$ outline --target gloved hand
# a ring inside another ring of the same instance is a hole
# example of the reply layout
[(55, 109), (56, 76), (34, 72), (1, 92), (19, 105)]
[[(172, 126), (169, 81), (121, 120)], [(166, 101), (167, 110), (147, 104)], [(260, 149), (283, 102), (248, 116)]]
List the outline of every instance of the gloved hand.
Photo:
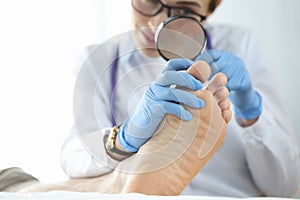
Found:
[(191, 120), (192, 116), (179, 102), (194, 108), (200, 108), (204, 106), (204, 101), (198, 98), (190, 92), (181, 89), (169, 87), (173, 85), (182, 86), (194, 90), (198, 90), (202, 88), (202, 83), (187, 73), (179, 70), (186, 70), (192, 63), (192, 61), (185, 59), (173, 59), (168, 62), (165, 68), (154, 83), (149, 86), (136, 108), (132, 116), (123, 123), (119, 129), (118, 136), (118, 141), (125, 150), (129, 152), (137, 152), (140, 147), (152, 136), (166, 113), (177, 115), (181, 120)]
[(234, 105), (236, 115), (243, 119), (254, 119), (261, 115), (262, 109), (262, 100), (261, 96), (258, 92), (253, 89), (249, 74), (247, 70), (243, 61), (238, 57), (231, 53), (223, 51), (215, 50), (210, 50), (206, 52), (212, 60), (208, 61), (209, 64), (214, 66), (217, 72), (222, 72), (227, 76), (228, 80), (227, 87), (230, 92), (230, 99)]

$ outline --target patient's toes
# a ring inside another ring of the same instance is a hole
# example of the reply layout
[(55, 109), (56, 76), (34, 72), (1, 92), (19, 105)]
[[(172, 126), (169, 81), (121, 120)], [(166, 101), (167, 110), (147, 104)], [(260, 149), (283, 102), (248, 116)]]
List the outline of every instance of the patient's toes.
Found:
[(227, 123), (231, 120), (232, 114), (230, 108), (230, 102), (228, 98), (227, 98), (223, 100), (218, 103), (219, 106), (222, 112), (222, 116), (223, 118), (226, 122)]
[(222, 116), (226, 123), (227, 123), (231, 120), (232, 116), (232, 113), (230, 109), (226, 109), (228, 110), (222, 110)]
[[(213, 76), (213, 77), (207, 84), (206, 90), (207, 90), (212, 93), (216, 100), (221, 110), (222, 116), (226, 123), (230, 121), (232, 113), (231, 112), (230, 107), (230, 103), (228, 99), (229, 95), (228, 89), (225, 86), (227, 82), (227, 77), (222, 73), (218, 73)], [(208, 78), (210, 74), (210, 68), (208, 64), (203, 61), (199, 61), (192, 64), (186, 72), (192, 75), (197, 79), (204, 83)], [(201, 91), (194, 91), (195, 95), (200, 96), (196, 94), (200, 92)]]
[(225, 87), (221, 87), (219, 88), (215, 91), (214, 95), (216, 98), (218, 103), (219, 103), (227, 99), (228, 99), (229, 95), (229, 92), (227, 88)]
[(222, 111), (225, 110), (229, 110), (230, 108), (230, 101), (227, 99), (220, 101), (218, 104)]
[(229, 92), (227, 88), (225, 86), (227, 82), (227, 77), (222, 73), (218, 73), (212, 78), (208, 84), (207, 90), (211, 92), (213, 94), (217, 101), (218, 105), (219, 106), (221, 110), (222, 116), (226, 123), (227, 123), (231, 120), (232, 114), (230, 108), (230, 102), (228, 98), (229, 96)]
[(213, 76), (213, 77), (209, 82), (207, 87), (209, 91), (213, 93), (213, 94), (220, 88), (224, 87), (226, 85), (227, 81), (227, 77), (222, 73), (217, 73), (217, 74)]
[(201, 81), (203, 83), (209, 78), (211, 71), (209, 66), (206, 62), (202, 61), (198, 61), (194, 63), (188, 68), (187, 73), (188, 73), (193, 76), (197, 79)]

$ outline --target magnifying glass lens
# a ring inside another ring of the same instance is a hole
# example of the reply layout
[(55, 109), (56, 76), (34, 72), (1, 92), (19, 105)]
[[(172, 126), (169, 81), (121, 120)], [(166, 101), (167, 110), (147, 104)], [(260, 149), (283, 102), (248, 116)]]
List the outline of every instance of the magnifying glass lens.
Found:
[(155, 38), (157, 50), (158, 50), (161, 56), (167, 60), (174, 58), (185, 58), (193, 60), (200, 54), (203, 52), (206, 47), (206, 34), (204, 29), (199, 22), (194, 19), (189, 17), (179, 16), (170, 17), (159, 26), (156, 32)]

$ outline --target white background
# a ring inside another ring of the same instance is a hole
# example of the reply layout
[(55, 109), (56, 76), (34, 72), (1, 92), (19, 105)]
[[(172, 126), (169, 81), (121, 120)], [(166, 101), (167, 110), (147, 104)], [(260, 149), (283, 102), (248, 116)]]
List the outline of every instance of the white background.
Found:
[(72, 96), (73, 70), (78, 52), (87, 45), (97, 42), (101, 36), (103, 27), (101, 23), (103, 11), (102, 1), (90, 0), (85, 1), (63, 0), (14, 0), (4, 1), (0, 0), (0, 7), (0, 112), (0, 169), (17, 165), (46, 183), (67, 178), (59, 165), (59, 155), (61, 144), (68, 133), (72, 120)]
[[(37, 0), (12, 0), (8, 1), (0, 1), (0, 169), (17, 165), (46, 183), (61, 180), (66, 178), (59, 164), (59, 155), (61, 143), (67, 134), (72, 122), (72, 98), (73, 70), (76, 60), (76, 55), (84, 46), (101, 41), (128, 28), (130, 17), (130, 0), (124, 0), (48, 0), (43, 1)], [(300, 47), (300, 17), (299, 12), (300, 0), (225, 0), (209, 21), (216, 22), (224, 22), (241, 26), (252, 30), (260, 35), (277, 79), (278, 90), (286, 107), (294, 127), (299, 123), (300, 115), (300, 84), (298, 83), (300, 71), (299, 61)]]

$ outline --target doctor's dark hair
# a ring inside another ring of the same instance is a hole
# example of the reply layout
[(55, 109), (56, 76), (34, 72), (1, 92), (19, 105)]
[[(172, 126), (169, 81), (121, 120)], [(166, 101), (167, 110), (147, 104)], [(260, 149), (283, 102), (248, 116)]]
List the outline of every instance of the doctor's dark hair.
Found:
[(210, 5), (209, 3), (208, 11), (212, 13), (212, 11), (213, 13), (216, 8), (218, 4), (218, 0), (211, 0)]

